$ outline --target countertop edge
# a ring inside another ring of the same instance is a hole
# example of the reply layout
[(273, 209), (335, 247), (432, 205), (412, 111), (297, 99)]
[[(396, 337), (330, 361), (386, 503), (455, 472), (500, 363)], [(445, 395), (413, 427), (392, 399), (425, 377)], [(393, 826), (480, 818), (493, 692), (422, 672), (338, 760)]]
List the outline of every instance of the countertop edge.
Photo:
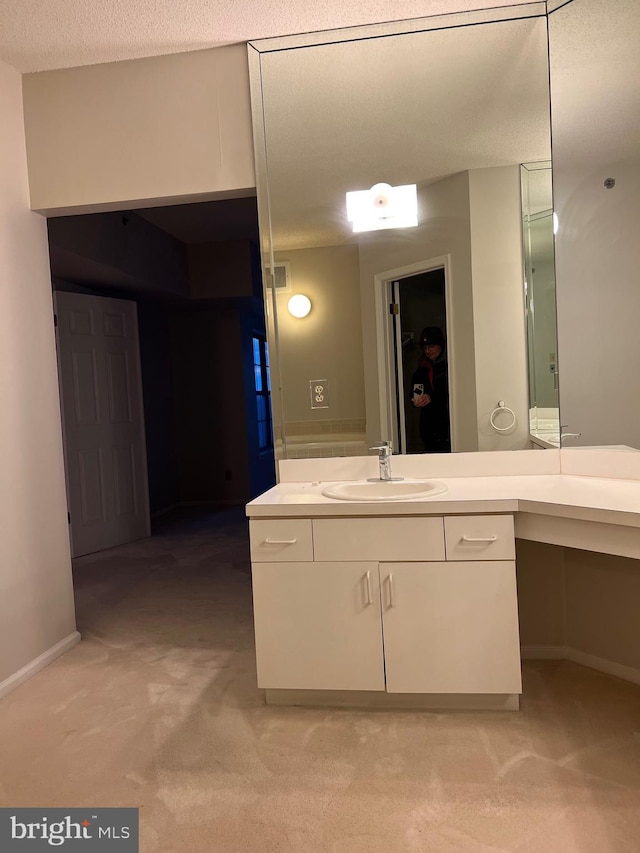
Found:
[[(640, 491), (638, 495), (638, 510), (629, 509), (628, 495), (618, 508), (611, 499), (611, 492), (604, 495), (603, 505), (597, 506), (593, 494), (588, 495), (584, 502), (569, 493), (564, 500), (557, 494), (526, 495), (527, 490), (522, 483), (513, 483), (512, 495), (482, 498), (475, 497), (410, 499), (398, 501), (346, 501), (328, 498), (312, 493), (278, 492), (278, 486), (247, 504), (244, 512), (249, 519), (274, 518), (416, 516), (509, 513), (525, 513), (543, 516), (617, 525), (640, 529)], [(616, 481), (605, 481), (608, 487), (615, 485)], [(321, 484), (308, 484), (316, 487)]]
[(248, 518), (326, 517), (399, 516), (417, 516), (463, 514), (507, 513), (518, 511), (518, 500), (513, 498), (480, 500), (476, 499), (439, 501), (431, 499), (423, 501), (416, 500), (392, 501), (346, 501), (334, 500), (315, 503), (277, 503), (246, 506), (246, 514)]

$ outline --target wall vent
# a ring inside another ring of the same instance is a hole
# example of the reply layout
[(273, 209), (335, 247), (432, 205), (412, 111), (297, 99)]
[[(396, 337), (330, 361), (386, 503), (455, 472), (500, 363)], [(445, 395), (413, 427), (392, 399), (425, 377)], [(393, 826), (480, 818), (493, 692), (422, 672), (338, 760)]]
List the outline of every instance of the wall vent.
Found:
[[(276, 291), (286, 291), (291, 290), (290, 266), (289, 262), (279, 262), (274, 265), (274, 271), (275, 287)], [(265, 269), (266, 275), (266, 285), (268, 289), (272, 287), (271, 269), (268, 265)]]

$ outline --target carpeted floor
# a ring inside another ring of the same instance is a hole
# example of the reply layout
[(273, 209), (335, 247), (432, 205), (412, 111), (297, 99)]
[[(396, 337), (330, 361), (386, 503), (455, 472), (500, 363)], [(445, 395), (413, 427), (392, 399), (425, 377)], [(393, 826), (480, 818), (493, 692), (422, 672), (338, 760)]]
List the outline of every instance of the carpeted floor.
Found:
[(395, 853), (401, 851), (547, 853), (637, 853), (640, 849), (640, 687), (564, 662), (525, 662), (522, 711), (509, 713), (374, 712), (266, 707), (255, 683), (247, 525), (240, 508), (168, 519), (151, 539), (79, 559), (74, 566), (80, 645), (0, 701), (0, 806), (139, 806), (142, 853)]

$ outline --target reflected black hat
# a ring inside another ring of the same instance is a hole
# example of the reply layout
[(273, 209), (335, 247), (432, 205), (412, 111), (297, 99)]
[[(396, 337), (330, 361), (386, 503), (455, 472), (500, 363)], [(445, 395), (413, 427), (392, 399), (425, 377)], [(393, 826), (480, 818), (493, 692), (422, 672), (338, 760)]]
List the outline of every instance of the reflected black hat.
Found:
[(440, 327), (431, 326), (423, 328), (420, 334), (420, 346), (424, 345), (425, 343), (439, 345), (443, 350), (445, 346), (445, 337)]

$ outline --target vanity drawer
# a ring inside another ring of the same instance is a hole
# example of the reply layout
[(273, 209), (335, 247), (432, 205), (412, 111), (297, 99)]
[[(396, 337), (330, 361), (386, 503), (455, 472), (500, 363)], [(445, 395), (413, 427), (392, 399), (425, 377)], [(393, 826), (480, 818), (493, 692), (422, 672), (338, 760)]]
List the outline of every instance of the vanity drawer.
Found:
[(484, 515), (482, 516), (455, 516), (445, 517), (444, 525), (447, 560), (515, 560), (514, 524), (512, 515)]
[(407, 561), (440, 561), (445, 559), (443, 520), (441, 516), (424, 517), (317, 519), (313, 519), (314, 558), (318, 561), (367, 560), (384, 561), (388, 560)]
[(250, 538), (251, 558), (252, 562), (291, 561), (313, 561), (312, 523), (310, 519), (276, 519), (262, 520), (251, 519), (250, 524)]

